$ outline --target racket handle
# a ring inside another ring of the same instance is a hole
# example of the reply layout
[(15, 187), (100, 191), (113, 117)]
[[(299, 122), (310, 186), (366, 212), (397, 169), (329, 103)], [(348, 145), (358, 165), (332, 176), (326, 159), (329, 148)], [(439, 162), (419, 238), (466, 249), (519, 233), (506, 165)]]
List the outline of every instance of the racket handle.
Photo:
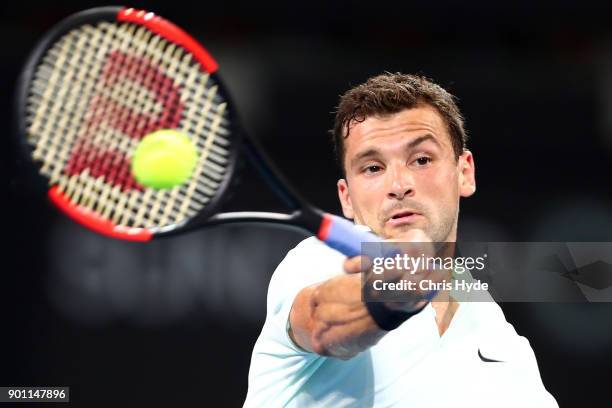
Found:
[(320, 240), (324, 241), (327, 245), (349, 257), (353, 257), (361, 254), (361, 246), (362, 242), (383, 242), (380, 238), (372, 233), (367, 231), (363, 231), (359, 229), (350, 221), (341, 217), (325, 213), (317, 236)]

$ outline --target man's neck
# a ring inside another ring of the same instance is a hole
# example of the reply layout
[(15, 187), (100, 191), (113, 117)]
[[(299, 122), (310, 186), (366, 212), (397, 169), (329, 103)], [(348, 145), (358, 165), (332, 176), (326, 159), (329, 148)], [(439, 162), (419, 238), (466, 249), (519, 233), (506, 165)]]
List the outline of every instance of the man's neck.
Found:
[(440, 292), (436, 298), (431, 303), (436, 313), (435, 319), (438, 327), (438, 331), (440, 336), (442, 336), (448, 328), (459, 306), (459, 303), (451, 297), (449, 296), (448, 292)]

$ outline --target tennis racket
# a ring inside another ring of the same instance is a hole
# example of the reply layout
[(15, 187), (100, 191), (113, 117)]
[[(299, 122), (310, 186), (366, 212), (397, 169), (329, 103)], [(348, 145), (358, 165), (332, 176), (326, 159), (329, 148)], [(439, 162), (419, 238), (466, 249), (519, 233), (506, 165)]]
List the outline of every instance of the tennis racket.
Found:
[[(176, 25), (152, 13), (130, 8), (104, 7), (83, 11), (66, 18), (49, 31), (32, 52), (19, 80), (16, 110), (19, 141), (45, 186), (49, 198), (63, 213), (92, 230), (110, 237), (135, 241), (146, 241), (219, 223), (262, 222), (295, 226), (314, 234), (331, 247), (348, 256), (359, 255), (362, 242), (381, 241), (374, 234), (357, 229), (351, 221), (321, 211), (306, 201), (279, 172), (255, 140), (247, 136), (219, 74), (219, 66), (201, 44)], [(135, 148), (144, 136), (160, 129), (175, 129), (188, 134), (197, 147), (198, 160), (191, 178), (185, 183), (172, 189), (156, 190), (139, 184), (132, 175), (130, 166)], [(233, 183), (237, 160), (247, 158), (258, 170), (265, 181), (290, 210), (286, 213), (256, 212), (220, 212), (222, 203)]]

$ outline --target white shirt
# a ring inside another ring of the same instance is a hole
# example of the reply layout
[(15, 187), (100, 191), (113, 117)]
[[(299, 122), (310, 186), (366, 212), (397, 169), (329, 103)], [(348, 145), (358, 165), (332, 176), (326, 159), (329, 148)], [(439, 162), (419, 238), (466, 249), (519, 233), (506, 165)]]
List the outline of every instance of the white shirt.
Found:
[[(343, 273), (344, 256), (312, 237), (303, 241), (287, 254), (272, 276), (268, 291), (267, 317), (260, 335), (254, 347), (249, 374), (249, 387), (244, 407), (446, 407), (557, 407), (557, 403), (543, 386), (534, 354), (527, 340), (519, 335), (506, 320), (500, 307), (494, 302), (461, 302), (447, 330), (440, 338), (433, 308), (429, 303), (423, 310), (383, 337), (377, 344), (346, 361), (306, 352), (294, 344), (287, 332), (289, 315), (295, 296), (305, 287)], [(485, 358), (501, 362), (484, 362), (478, 354)]]

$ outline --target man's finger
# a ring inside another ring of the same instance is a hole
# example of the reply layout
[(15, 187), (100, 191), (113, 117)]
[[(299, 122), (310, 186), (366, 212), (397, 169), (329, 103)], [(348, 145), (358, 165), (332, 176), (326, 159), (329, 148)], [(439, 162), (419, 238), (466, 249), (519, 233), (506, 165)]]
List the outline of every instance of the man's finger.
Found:
[(362, 271), (370, 268), (372, 263), (368, 257), (362, 256), (355, 256), (357, 257), (347, 258), (344, 263), (344, 269), (346, 273), (351, 274), (358, 273)]

